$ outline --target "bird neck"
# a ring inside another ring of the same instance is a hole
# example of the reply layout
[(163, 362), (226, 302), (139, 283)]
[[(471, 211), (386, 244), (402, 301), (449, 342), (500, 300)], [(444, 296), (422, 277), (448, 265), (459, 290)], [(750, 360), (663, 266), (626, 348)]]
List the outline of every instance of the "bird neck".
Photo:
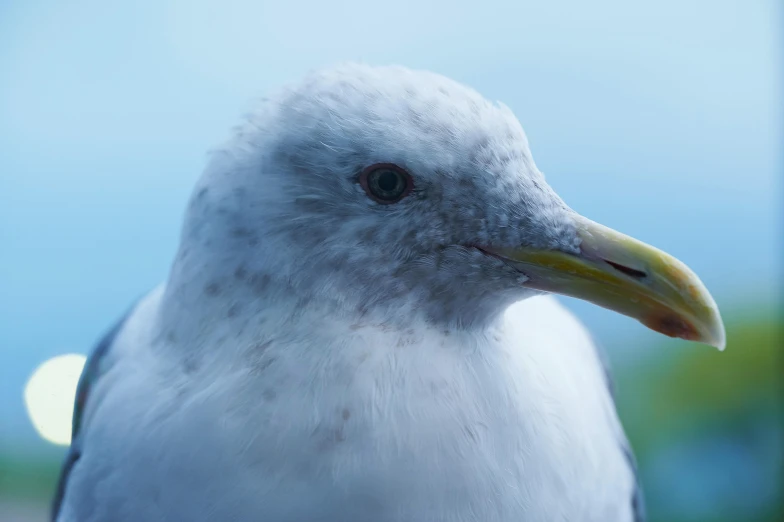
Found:
[[(471, 332), (477, 333), (495, 326), (508, 304), (487, 296), (456, 296), (445, 301), (441, 295), (438, 300), (429, 301), (421, 294), (404, 294), (390, 297), (367, 306), (360, 296), (338, 291), (320, 291), (318, 286), (280, 271), (257, 256), (245, 257), (231, 245), (235, 237), (224, 242), (212, 243), (183, 242), (173, 265), (162, 301), (163, 324), (172, 329), (171, 336), (191, 347), (215, 336), (233, 338), (239, 336), (251, 343), (258, 341), (272, 329), (294, 329), (302, 325), (313, 331), (313, 321), (322, 321), (326, 327), (331, 323), (366, 323), (383, 325), (385, 329), (403, 332), (418, 324), (442, 330)], [(388, 293), (382, 286), (374, 290), (382, 294)]]

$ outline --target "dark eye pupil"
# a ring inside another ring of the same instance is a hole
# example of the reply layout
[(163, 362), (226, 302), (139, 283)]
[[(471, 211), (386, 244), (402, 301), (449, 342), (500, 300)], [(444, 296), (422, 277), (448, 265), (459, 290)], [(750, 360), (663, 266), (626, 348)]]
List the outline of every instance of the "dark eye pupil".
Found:
[(393, 192), (397, 186), (400, 181), (398, 174), (391, 171), (384, 171), (379, 175), (378, 184), (380, 189), (386, 192)]
[(395, 202), (402, 198), (407, 192), (409, 188), (409, 179), (404, 174), (393, 169), (383, 167), (372, 171), (367, 176), (367, 189), (375, 199), (387, 202)]

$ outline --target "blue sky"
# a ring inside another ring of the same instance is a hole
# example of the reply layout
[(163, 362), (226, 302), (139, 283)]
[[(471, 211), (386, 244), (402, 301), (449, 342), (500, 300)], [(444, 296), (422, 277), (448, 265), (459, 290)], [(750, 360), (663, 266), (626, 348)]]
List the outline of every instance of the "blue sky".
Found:
[[(44, 359), (63, 352), (86, 352), (101, 332), (137, 297), (165, 278), (176, 245), (185, 202), (211, 148), (222, 141), (254, 98), (297, 78), (310, 68), (343, 60), (402, 64), (447, 74), (512, 107), (526, 129), (537, 164), (564, 199), (579, 212), (676, 255), (698, 272), (724, 309), (750, 307), (775, 295), (781, 235), (782, 109), (782, 14), (775, 0), (752, 2), (665, 0), (645, 5), (629, 2), (416, 1), (376, 2), (357, 1), (143, 0), (128, 2), (30, 0), (0, 3), (0, 394), (0, 442), (34, 437), (22, 410), (21, 391), (28, 374)], [(605, 343), (617, 346), (615, 358), (634, 356), (618, 339), (644, 345), (659, 339), (630, 320), (584, 304), (569, 302)]]

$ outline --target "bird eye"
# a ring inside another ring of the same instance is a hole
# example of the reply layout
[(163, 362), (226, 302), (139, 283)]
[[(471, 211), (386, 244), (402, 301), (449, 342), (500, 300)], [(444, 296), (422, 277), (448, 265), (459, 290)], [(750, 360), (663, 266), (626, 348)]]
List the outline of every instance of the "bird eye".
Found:
[(389, 204), (398, 202), (410, 192), (413, 187), (413, 181), (410, 175), (401, 168), (393, 164), (376, 164), (365, 169), (360, 175), (360, 183), (368, 195), (377, 202), (384, 204)]

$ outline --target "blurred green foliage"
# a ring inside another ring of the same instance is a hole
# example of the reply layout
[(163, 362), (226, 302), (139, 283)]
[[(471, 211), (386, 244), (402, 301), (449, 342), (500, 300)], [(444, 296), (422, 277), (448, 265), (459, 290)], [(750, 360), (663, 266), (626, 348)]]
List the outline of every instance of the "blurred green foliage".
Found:
[[(646, 494), (651, 522), (784, 522), (784, 478), (782, 474), (784, 443), (784, 353), (781, 311), (777, 308), (757, 314), (746, 313), (727, 322), (728, 343), (726, 352), (721, 353), (687, 347), (646, 366), (618, 373), (616, 377), (619, 412), (637, 457)], [(674, 507), (673, 497), (681, 497), (687, 499)], [(662, 461), (670, 461), (669, 465), (661, 466)]]
[(61, 463), (60, 459), (50, 457), (45, 459), (38, 460), (22, 459), (12, 454), (0, 454), (0, 500), (13, 499), (28, 502), (48, 502), (55, 489)]

